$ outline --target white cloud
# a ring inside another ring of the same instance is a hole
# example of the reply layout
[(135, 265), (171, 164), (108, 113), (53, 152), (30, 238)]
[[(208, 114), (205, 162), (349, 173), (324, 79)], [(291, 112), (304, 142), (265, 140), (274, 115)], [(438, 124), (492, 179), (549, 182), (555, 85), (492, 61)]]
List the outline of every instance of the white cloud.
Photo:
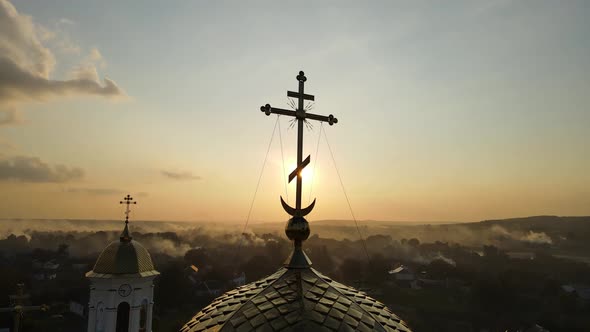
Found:
[(199, 180), (202, 178), (199, 176), (195, 175), (188, 171), (169, 171), (163, 170), (162, 169), (161, 174), (168, 178), (176, 180)]
[(61, 18), (58, 22), (60, 23), (58, 24), (69, 25), (74, 25), (75, 23), (75, 22), (67, 18)]
[(0, 126), (21, 124), (24, 122), (20, 110), (19, 110), (15, 108), (3, 108), (5, 109), (0, 109)]
[[(82, 60), (80, 65), (70, 71), (71, 79), (61, 80), (49, 78), (56, 64), (55, 55), (41, 41), (53, 40), (58, 39), (58, 45), (73, 52), (79, 51), (79, 46), (67, 42), (68, 38), (59, 40), (55, 32), (35, 25), (31, 17), (18, 13), (14, 6), (6, 0), (0, 0), (0, 107), (12, 107), (19, 103), (31, 101), (48, 100), (70, 95), (94, 95), (106, 97), (117, 97), (126, 95), (115, 82), (106, 78), (101, 83), (96, 66), (104, 65), (103, 57), (96, 48), (91, 49), (88, 55)], [(63, 18), (59, 24), (74, 24)]]
[(122, 190), (114, 188), (96, 188), (80, 187), (78, 188), (70, 188), (66, 190), (68, 193), (83, 194), (98, 196), (118, 195), (124, 193)]
[(48, 183), (54, 183), (67, 182), (80, 179), (84, 176), (84, 170), (74, 167), (67, 167), (63, 165), (58, 165), (52, 166), (44, 162), (39, 157), (19, 156), (0, 159), (0, 180), (13, 180), (25, 182)]
[(97, 48), (92, 48), (86, 57), (82, 60), (80, 64), (72, 69), (69, 74), (69, 77), (73, 79), (90, 80), (95, 82), (99, 82), (99, 77), (97, 69), (97, 66), (101, 67), (105, 67), (106, 65), (101, 53)]
[(98, 62), (102, 61), (103, 59), (102, 55), (98, 49), (94, 47), (95, 48), (92, 48), (87, 57), (87, 61), (95, 63)]

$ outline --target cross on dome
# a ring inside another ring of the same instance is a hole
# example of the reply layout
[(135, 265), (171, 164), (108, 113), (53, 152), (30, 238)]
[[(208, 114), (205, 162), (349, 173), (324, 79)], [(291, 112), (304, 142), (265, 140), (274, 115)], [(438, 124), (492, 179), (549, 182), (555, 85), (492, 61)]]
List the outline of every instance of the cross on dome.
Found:
[(298, 123), (297, 156), (297, 164), (296, 168), (289, 176), (289, 183), (297, 176), (296, 199), (296, 207), (292, 208), (281, 198), (282, 206), (289, 215), (294, 216), (303, 217), (311, 212), (315, 204), (315, 199), (307, 208), (301, 208), (302, 182), (302, 171), (310, 162), (310, 158), (309, 154), (303, 161), (303, 123), (308, 119), (323, 122), (327, 122), (331, 125), (338, 123), (338, 119), (331, 114), (328, 116), (307, 113), (304, 107), (304, 100), (315, 100), (315, 96), (304, 93), (304, 85), (307, 79), (302, 70), (296, 78), (299, 83), (298, 92), (287, 91), (287, 96), (293, 98), (297, 98), (298, 104), (296, 110), (288, 110), (271, 107), (270, 103), (259, 108), (268, 116), (272, 114), (291, 116), (295, 117)]
[(288, 221), (285, 231), (288, 238), (294, 242), (294, 250), (291, 256), (285, 264), (289, 268), (308, 268), (312, 263), (302, 250), (302, 242), (308, 238), (310, 233), (309, 225), (307, 221), (304, 217), (312, 211), (315, 205), (316, 199), (308, 206), (303, 209), (301, 205), (302, 187), (302, 171), (310, 162), (310, 154), (303, 160), (303, 126), (305, 121), (310, 120), (314, 120), (322, 122), (326, 122), (330, 125), (338, 123), (338, 119), (331, 114), (328, 116), (307, 113), (304, 107), (304, 100), (316, 100), (313, 95), (305, 94), (304, 89), (304, 85), (307, 79), (302, 70), (296, 78), (299, 82), (298, 87), (298, 92), (287, 91), (287, 96), (293, 98), (297, 98), (298, 102), (296, 110), (287, 110), (273, 107), (269, 104), (260, 107), (260, 110), (268, 116), (271, 114), (283, 115), (295, 117), (298, 123), (297, 148), (297, 167), (289, 174), (289, 183), (296, 177), (296, 205), (294, 208), (290, 206), (280, 197), (282, 206), (287, 213), (293, 217)]

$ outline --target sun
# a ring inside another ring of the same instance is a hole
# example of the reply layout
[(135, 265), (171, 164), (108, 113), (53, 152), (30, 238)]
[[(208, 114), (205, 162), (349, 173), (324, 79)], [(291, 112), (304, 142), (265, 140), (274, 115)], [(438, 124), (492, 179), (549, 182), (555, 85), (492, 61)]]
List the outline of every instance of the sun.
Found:
[(309, 165), (303, 169), (301, 173), (302, 179), (304, 182), (308, 182), (312, 180), (313, 176), (313, 172), (311, 168)]
[[(309, 184), (309, 183), (313, 178), (313, 172), (312, 167), (309, 166), (311, 165), (307, 165), (307, 167), (303, 168), (302, 173), (301, 171), (301, 176), (304, 183), (305, 184)], [(294, 162), (290, 164), (289, 170), (293, 170), (296, 169), (296, 163)], [(290, 174), (290, 172), (286, 174)]]

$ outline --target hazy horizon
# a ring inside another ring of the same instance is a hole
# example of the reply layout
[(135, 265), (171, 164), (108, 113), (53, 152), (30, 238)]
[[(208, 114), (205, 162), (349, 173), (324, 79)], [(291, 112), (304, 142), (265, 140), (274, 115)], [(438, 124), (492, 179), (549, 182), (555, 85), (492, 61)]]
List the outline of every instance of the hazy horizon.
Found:
[[(590, 218), (590, 215), (531, 215), (529, 216), (517, 216), (505, 218), (490, 218), (478, 220), (457, 221), (449, 220), (430, 220), (414, 221), (390, 220), (356, 219), (360, 226), (374, 224), (382, 225), (386, 224), (407, 225), (448, 224), (456, 224), (475, 223), (489, 221), (497, 221), (521, 219), (550, 218)], [(214, 221), (208, 220), (176, 220), (139, 219), (135, 220), (130, 220), (131, 227), (136, 226), (140, 227), (143, 222), (151, 223), (206, 224), (212, 225), (229, 224), (244, 227), (245, 220), (218, 220)], [(78, 221), (85, 222), (99, 222), (120, 223), (121, 227), (124, 225), (124, 219), (106, 219), (84, 218), (0, 218), (0, 223), (4, 221), (69, 221), (74, 222)], [(329, 218), (327, 219), (308, 219), (311, 225), (320, 223), (332, 223), (343, 226), (355, 226), (354, 219), (341, 219)], [(274, 224), (279, 224), (284, 223), (288, 220), (288, 216), (283, 220), (249, 220), (247, 225)]]

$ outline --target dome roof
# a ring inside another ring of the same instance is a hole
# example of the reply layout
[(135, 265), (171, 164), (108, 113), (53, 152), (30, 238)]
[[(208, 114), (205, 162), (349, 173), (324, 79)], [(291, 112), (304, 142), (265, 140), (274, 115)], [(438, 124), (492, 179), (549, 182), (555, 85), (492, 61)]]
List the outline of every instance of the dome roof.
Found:
[(93, 272), (104, 274), (134, 274), (151, 271), (155, 270), (151, 257), (148, 251), (139, 242), (132, 240), (128, 242), (120, 241), (113, 242), (107, 246), (99, 256), (93, 269)]
[(287, 268), (280, 268), (276, 273), (266, 278), (230, 291), (219, 297), (195, 316), (182, 328), (180, 332), (215, 331), (373, 331), (411, 331), (400, 318), (393, 313), (383, 304), (362, 292), (332, 280), (311, 267), (303, 269)]
[(119, 241), (115, 241), (109, 244), (102, 252), (98, 258), (92, 271), (86, 273), (86, 277), (106, 278), (123, 275), (128, 276), (147, 276), (160, 274), (155, 269), (150, 255), (146, 248), (130, 237), (127, 225), (127, 223)]

